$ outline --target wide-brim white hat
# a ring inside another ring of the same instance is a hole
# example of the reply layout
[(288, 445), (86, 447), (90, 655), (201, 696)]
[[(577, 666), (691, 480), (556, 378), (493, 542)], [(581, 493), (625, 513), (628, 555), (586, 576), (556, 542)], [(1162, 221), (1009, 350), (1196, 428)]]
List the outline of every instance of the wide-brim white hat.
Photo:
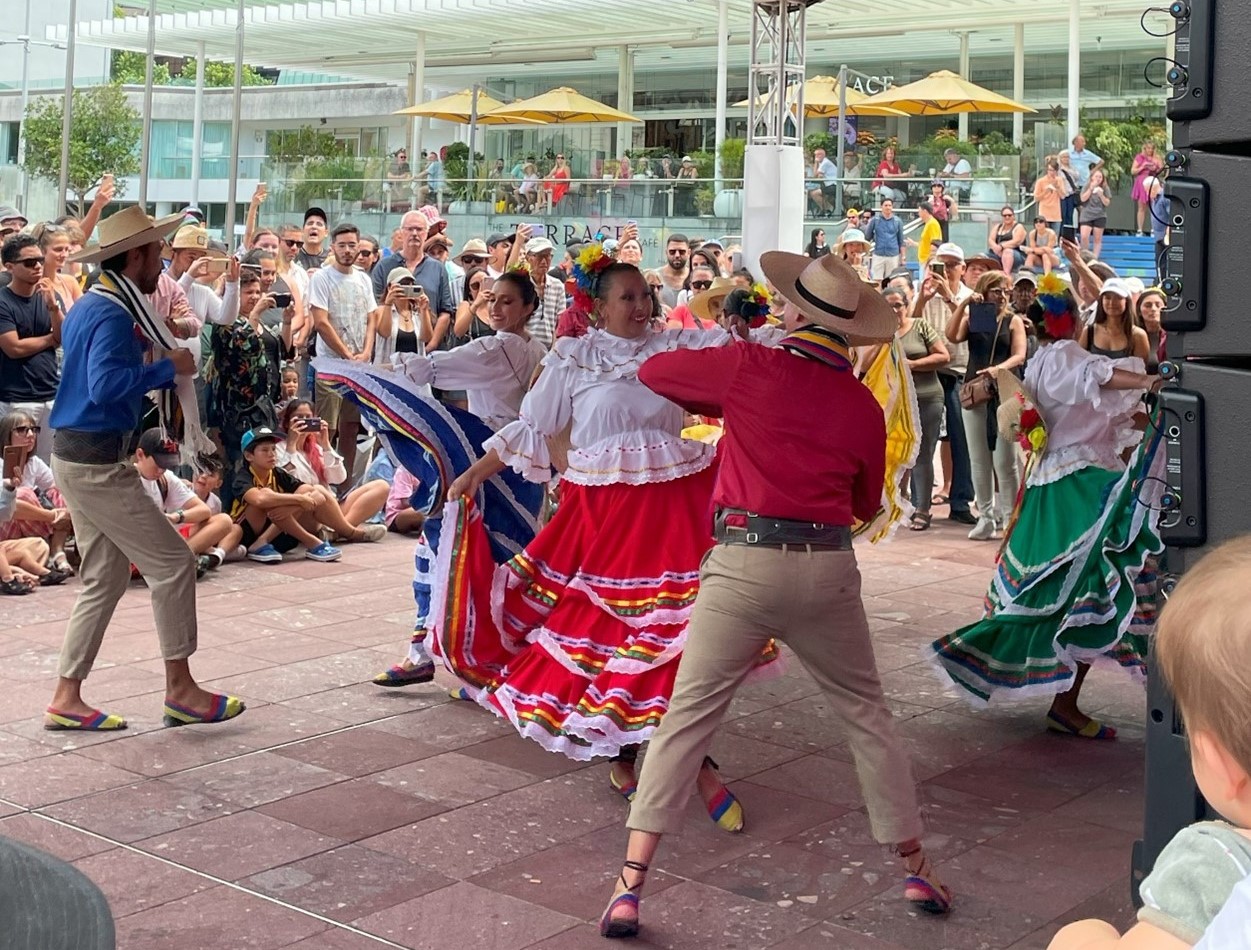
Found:
[(825, 255), (815, 260), (801, 254), (770, 250), (761, 256), (760, 263), (763, 272), (779, 293), (813, 323), (836, 332), (854, 346), (888, 342), (894, 338), (899, 325), (898, 318), (875, 286), (865, 283), (853, 267), (836, 255)]
[(97, 231), (100, 238), (67, 259), (71, 262), (86, 263), (98, 263), (135, 248), (163, 240), (183, 224), (185, 217), (182, 212), (155, 219), (146, 214), (140, 206), (134, 205), (120, 211), (99, 223)]

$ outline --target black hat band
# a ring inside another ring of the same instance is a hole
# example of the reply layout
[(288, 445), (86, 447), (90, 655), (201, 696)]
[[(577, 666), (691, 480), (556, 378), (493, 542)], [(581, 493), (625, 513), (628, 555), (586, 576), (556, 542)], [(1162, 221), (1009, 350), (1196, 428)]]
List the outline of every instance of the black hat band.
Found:
[(843, 319), (852, 319), (855, 315), (855, 310), (849, 310), (830, 303), (818, 297), (807, 289), (803, 284), (802, 275), (795, 281), (795, 286), (801, 297), (810, 304), (824, 312)]

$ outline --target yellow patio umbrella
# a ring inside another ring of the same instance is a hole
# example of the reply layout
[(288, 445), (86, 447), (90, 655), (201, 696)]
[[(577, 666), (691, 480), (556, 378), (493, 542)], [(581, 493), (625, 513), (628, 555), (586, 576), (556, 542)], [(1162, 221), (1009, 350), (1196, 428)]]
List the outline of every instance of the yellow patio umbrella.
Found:
[[(398, 110), (392, 114), (425, 117), (464, 124), (470, 123), (473, 116), (473, 98), (475, 90), (465, 89), (458, 93), (427, 102), (421, 103)], [(494, 118), (489, 113), (505, 105), (482, 90), (477, 89), (477, 123), (485, 125), (516, 124), (543, 124), (542, 120), (522, 118)]]
[(1036, 112), (1032, 108), (972, 83), (949, 70), (940, 70), (912, 83), (891, 88), (862, 100), (857, 107), (886, 107), (896, 109), (910, 115), (927, 115), (992, 112)]
[[(806, 118), (829, 117), (838, 115), (839, 107), (839, 86), (837, 77), (827, 76), (815, 76), (805, 80), (803, 86), (804, 112)], [(863, 106), (864, 101), (869, 98), (866, 94), (848, 87), (846, 91), (846, 113), (850, 115), (864, 115), (900, 117), (908, 114), (900, 110), (889, 107)], [(734, 104), (741, 107), (749, 105), (751, 100), (744, 100)], [(758, 98), (758, 104), (763, 104), (765, 95)]]
[(516, 101), (493, 110), (489, 115), (492, 119), (514, 121), (519, 119), (543, 122), (570, 123), (643, 122), (639, 118), (582, 95), (570, 87), (559, 87), (529, 99)]

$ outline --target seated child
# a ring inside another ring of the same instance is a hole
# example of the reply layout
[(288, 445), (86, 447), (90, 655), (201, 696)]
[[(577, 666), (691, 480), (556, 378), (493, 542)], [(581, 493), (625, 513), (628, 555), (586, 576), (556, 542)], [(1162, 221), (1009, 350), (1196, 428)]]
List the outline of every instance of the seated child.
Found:
[[(1049, 950), (1100, 950), (1118, 948), (1169, 950), (1194, 947), (1251, 867), (1251, 735), (1246, 726), (1251, 717), (1251, 694), (1244, 679), (1251, 660), (1251, 535), (1222, 544), (1184, 575), (1160, 616), (1155, 641), (1156, 671), (1167, 680), (1186, 726), (1195, 781), (1209, 805), (1230, 820), (1200, 822), (1181, 830), (1165, 848), (1139, 889), (1143, 904), (1136, 925), (1123, 936), (1104, 921), (1088, 920), (1068, 925), (1057, 933)], [(1247, 946), (1241, 942), (1222, 946)], [(1217, 950), (1210, 941), (1203, 946)]]
[[(216, 455), (203, 457), (199, 461), (201, 470), (187, 483), (199, 499), (205, 503), (212, 515), (219, 515), (223, 513), (222, 503), (218, 493), (224, 481), (224, 462)], [(227, 561), (243, 560), (247, 552), (241, 541), (233, 547), (223, 544)]]
[(208, 571), (220, 567), (226, 556), (223, 548), (232, 549), (239, 545), (243, 531), (222, 513), (214, 514), (185, 482), (167, 470), (179, 465), (179, 447), (176, 441), (164, 437), (159, 429), (153, 428), (143, 432), (134, 456), (134, 464), (142, 480), (142, 485), (153, 501), (183, 535), (192, 551), (197, 557), (197, 577), (203, 577)]
[(377, 525), (353, 526), (347, 523), (335, 499), (318, 488), (303, 484), (292, 475), (278, 466), (280, 434), (266, 426), (247, 431), (241, 439), (243, 462), (235, 477), (232, 517), (242, 530), (248, 558), (259, 563), (281, 563), (283, 553), (303, 544), (306, 558), (326, 562), (338, 560), (343, 552), (316, 536), (323, 526), (352, 540), (376, 540), (385, 535), (385, 528)]

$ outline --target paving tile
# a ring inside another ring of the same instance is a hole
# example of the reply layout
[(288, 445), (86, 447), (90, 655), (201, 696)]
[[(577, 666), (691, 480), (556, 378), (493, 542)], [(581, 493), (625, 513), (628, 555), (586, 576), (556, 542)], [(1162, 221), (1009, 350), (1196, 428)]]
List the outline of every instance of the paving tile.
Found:
[(1136, 918), (1136, 910), (1133, 905), (1130, 888), (1123, 879), (1113, 884), (1083, 901), (1043, 927), (1012, 945), (1008, 950), (1047, 950), (1054, 935), (1062, 927), (1077, 920), (1094, 919), (1104, 920), (1123, 932), (1132, 926)]
[(381, 670), (387, 661), (381, 654), (377, 654), (368, 672), (351, 685), (330, 689), (293, 698), (284, 702), (285, 706), (353, 725), (371, 723), (387, 732), (385, 721), (400, 718), (416, 710), (449, 705), (450, 701), (445, 690), (429, 685), (406, 689), (384, 689), (365, 681)]
[(194, 869), (211, 874), (224, 880), (235, 881), (267, 869), (280, 866), (338, 846), (343, 842), (255, 812), (242, 812), (138, 842), (140, 849)]
[[(244, 886), (306, 910), (341, 922), (350, 922), (455, 883), (415, 862), (354, 846), (347, 845), (254, 875), (241, 882)], [(449, 907), (448, 912), (455, 917), (456, 909)]]
[[(442, 751), (438, 746), (396, 736), (371, 727), (359, 727), (323, 736), (308, 739), (273, 750), (277, 754), (352, 776), (366, 775), (437, 755)], [(467, 755), (478, 745), (465, 749)]]
[(515, 734), (462, 748), (461, 754), (500, 766), (522, 771), (541, 778), (549, 778), (590, 767), (590, 763), (574, 761), (558, 753), (549, 752), (534, 742)]
[(481, 950), (516, 950), (575, 926), (579, 920), (461, 881), (443, 890), (416, 898), (356, 921), (357, 926), (408, 947), (472, 946)]
[(290, 662), (293, 658), (311, 659), (329, 655), (343, 651), (343, 645), (333, 640), (311, 634), (299, 634), (287, 632), (237, 642), (230, 645), (229, 652), (277, 664)]
[(988, 848), (1035, 862), (1065, 869), (1065, 874), (1072, 879), (1088, 880), (1092, 888), (1101, 888), (1119, 879), (1127, 880), (1130, 873), (1131, 851), (1135, 840), (1141, 836), (1141, 828), (1127, 831), (1090, 823), (1073, 818), (1066, 810), (1043, 816), (997, 836), (986, 843)]
[(357, 841), (406, 825), (411, 825), (447, 810), (452, 806), (395, 790), (364, 777), (275, 801), (258, 809), (263, 813), (344, 841)]
[(532, 774), (479, 759), (457, 752), (449, 752), (396, 767), (373, 775), (370, 779), (380, 784), (429, 801), (455, 807), (486, 799), (533, 783), (536, 779)]
[(178, 773), (168, 778), (168, 782), (183, 788), (191, 789), (243, 808), (251, 808), (345, 780), (341, 774), (271, 753), (262, 751)]
[(134, 783), (142, 780), (140, 775), (86, 757), (77, 751), (60, 755), (32, 759), (0, 767), (0, 799), (32, 808), (81, 797), (106, 789)]
[(72, 862), (81, 858), (107, 851), (115, 847), (114, 843), (69, 827), (56, 821), (28, 812), (0, 820), (0, 836), (16, 839), (59, 857), (63, 860)]
[(751, 776), (751, 781), (758, 785), (781, 791), (788, 790), (811, 799), (815, 799), (837, 806), (843, 806), (842, 810), (859, 807), (863, 802), (858, 778), (854, 766), (848, 761), (817, 755), (805, 755), (777, 767)]
[[(148, 776), (162, 776), (241, 755), (251, 751), (248, 745), (239, 741), (237, 733), (239, 723), (231, 722), (207, 727), (160, 729), (149, 733), (124, 737), (116, 742), (95, 744), (83, 749), (80, 754), (84, 757)], [(243, 716), (251, 716), (255, 711), (249, 708)]]
[(44, 813), (60, 820), (119, 842), (128, 843), (162, 834), (229, 814), (237, 809), (224, 801), (166, 781), (151, 780), (135, 785), (111, 790), (49, 807)]
[(86, 875), (104, 892), (115, 920), (177, 900), (216, 886), (207, 878), (172, 866), (151, 856), (122, 848), (114, 849), (76, 861), (75, 866)]
[(250, 950), (276, 950), (327, 929), (327, 924), (312, 917), (283, 908), (271, 902), (222, 886), (218, 886), (123, 918), (117, 924), (117, 943), (126, 950), (168, 950), (172, 947), (217, 948), (246, 948)]
[[(205, 683), (207, 687), (248, 697), (257, 697), (270, 702), (281, 702), (297, 697), (358, 683), (376, 673), (380, 658), (368, 650), (358, 650), (284, 664), (280, 669), (271, 668), (237, 675), (229, 675)], [(305, 608), (285, 608), (293, 611)]]
[(320, 933), (288, 945), (280, 950), (378, 950), (386, 946), (373, 937), (365, 936), (341, 927), (333, 927)]
[[(435, 694), (440, 703), (375, 723), (373, 728), (447, 749), (458, 749), (515, 732), (510, 725), (475, 704), (460, 702), (446, 701), (446, 694)], [(395, 690), (394, 693), (417, 693), (412, 690)], [(407, 698), (420, 701), (419, 694)]]
[[(193, 673), (198, 680), (206, 682), (250, 672), (271, 668), (275, 662), (232, 651), (222, 647), (199, 648), (190, 661)], [(159, 658), (136, 663), (136, 668), (163, 675), (164, 662)]]
[(45, 744), (38, 743), (20, 736), (14, 732), (0, 731), (0, 766), (21, 762), (47, 755), (53, 754), (58, 750)]
[(905, 950), (900, 944), (885, 941), (869, 935), (850, 930), (831, 922), (824, 922), (769, 946), (769, 950)]

